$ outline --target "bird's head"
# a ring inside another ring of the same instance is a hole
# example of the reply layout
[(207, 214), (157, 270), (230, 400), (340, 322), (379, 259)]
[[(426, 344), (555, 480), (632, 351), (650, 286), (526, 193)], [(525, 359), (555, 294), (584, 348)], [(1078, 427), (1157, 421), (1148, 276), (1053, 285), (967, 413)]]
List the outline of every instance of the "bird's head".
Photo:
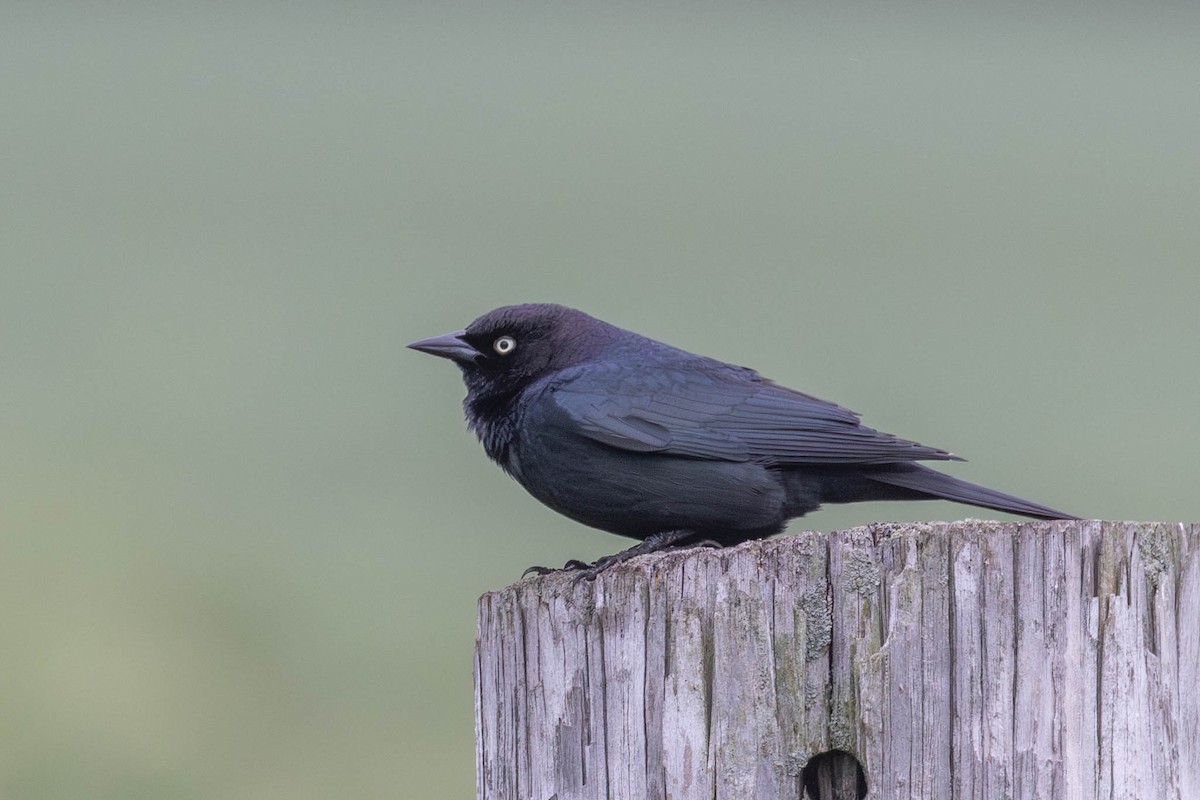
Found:
[(461, 369), (471, 397), (495, 396), (512, 394), (544, 376), (583, 361), (606, 343), (624, 332), (577, 310), (554, 304), (527, 304), (501, 307), (484, 314), (464, 329), (411, 343), (409, 348), (454, 361)]

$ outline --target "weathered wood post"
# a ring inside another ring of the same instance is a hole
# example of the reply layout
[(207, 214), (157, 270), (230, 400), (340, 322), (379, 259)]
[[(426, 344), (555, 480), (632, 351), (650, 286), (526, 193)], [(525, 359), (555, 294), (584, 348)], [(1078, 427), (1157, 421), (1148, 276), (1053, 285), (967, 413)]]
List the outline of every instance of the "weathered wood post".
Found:
[(879, 525), (830, 534), (802, 533), (721, 551), (693, 550), (640, 558), (578, 586), (563, 574), (531, 579), (480, 598), (476, 660), (478, 798), (490, 800), (658, 799), (785, 800), (805, 797), (805, 784), (825, 797), (859, 797), (852, 760), (820, 754), (845, 750), (861, 763), (868, 798), (1173, 798), (1200, 799), (1200, 525), (1097, 522), (963, 523)]

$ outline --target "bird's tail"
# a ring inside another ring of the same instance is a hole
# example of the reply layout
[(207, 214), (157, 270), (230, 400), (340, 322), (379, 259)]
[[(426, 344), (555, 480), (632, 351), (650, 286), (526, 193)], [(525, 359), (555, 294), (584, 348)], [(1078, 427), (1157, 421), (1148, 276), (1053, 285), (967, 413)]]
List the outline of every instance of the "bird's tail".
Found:
[(904, 464), (869, 473), (870, 480), (915, 491), (934, 499), (942, 499), (1040, 519), (1079, 519), (1073, 515), (1036, 503), (955, 478), (918, 464)]

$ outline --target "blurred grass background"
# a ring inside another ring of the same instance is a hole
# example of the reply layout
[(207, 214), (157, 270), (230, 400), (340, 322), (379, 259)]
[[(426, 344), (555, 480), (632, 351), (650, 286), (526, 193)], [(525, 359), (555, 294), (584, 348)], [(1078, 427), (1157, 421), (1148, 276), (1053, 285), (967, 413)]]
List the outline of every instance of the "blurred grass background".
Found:
[[(451, 366), (402, 349), (406, 341), (455, 329), (500, 303), (556, 300), (694, 351), (749, 365), (784, 383), (859, 409), (870, 424), (971, 457), (955, 474), (1095, 518), (1196, 520), (1200, 382), (1200, 10), (1196, 5), (979, 7), (751, 4), (697, 5), (283, 3), (99, 5), (9, 2), (0, 25), (0, 534), (0, 796), (7, 798), (467, 798), (473, 791), (471, 656), (475, 597), (515, 580), (526, 565), (611, 553), (627, 543), (554, 516), (489, 464), (461, 421), (462, 384)], [(878, 520), (957, 518), (981, 512), (947, 504), (832, 507), (796, 524), (826, 530)]]

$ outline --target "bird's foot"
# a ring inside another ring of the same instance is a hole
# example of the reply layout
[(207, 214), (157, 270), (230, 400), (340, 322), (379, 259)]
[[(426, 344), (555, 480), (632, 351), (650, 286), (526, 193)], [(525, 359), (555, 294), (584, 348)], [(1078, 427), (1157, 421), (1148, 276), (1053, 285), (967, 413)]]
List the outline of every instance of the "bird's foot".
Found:
[(583, 580), (592, 581), (603, 571), (638, 556), (672, 548), (695, 534), (690, 530), (673, 530), (655, 533), (638, 544), (612, 555), (602, 557), (591, 564), (586, 564), (579, 567), (572, 581), (576, 584)]
[(724, 547), (721, 543), (710, 539), (684, 543), (684, 541), (695, 534), (688, 530), (673, 530), (656, 533), (636, 545), (614, 554), (602, 557), (591, 563), (575, 559), (568, 560), (561, 568), (551, 568), (543, 566), (530, 566), (522, 574), (522, 579), (532, 573), (540, 576), (556, 572), (566, 571), (575, 573), (573, 582), (577, 583), (582, 580), (593, 581), (602, 572), (637, 556), (662, 551), (699, 547), (717, 549)]
[(535, 574), (540, 576), (561, 571), (575, 571), (590, 568), (594, 564), (576, 559), (570, 559), (560, 568), (552, 568), (538, 565), (530, 566), (522, 573), (521, 577), (523, 578), (530, 574)]

